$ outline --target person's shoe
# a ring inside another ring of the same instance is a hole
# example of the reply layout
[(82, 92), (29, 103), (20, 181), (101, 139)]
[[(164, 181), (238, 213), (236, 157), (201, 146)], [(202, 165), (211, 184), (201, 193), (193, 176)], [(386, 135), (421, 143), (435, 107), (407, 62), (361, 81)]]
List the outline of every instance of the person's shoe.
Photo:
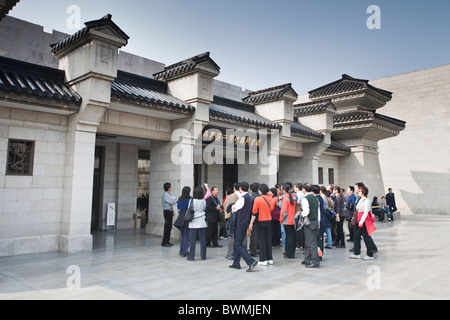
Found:
[(221, 248), (224, 246), (220, 245), (216, 245), (212, 247), (216, 248)]
[(304, 267), (309, 268), (320, 268), (320, 264), (315, 263), (311, 263), (309, 264), (308, 264)]
[(248, 272), (252, 272), (254, 269), (258, 264), (258, 262), (257, 261), (253, 262), (253, 263), (249, 265), (249, 268), (245, 271)]
[(224, 259), (230, 260), (234, 260), (234, 257), (230, 255), (228, 255), (224, 257), (226, 258)]
[(258, 265), (263, 266), (267, 266), (268, 264), (268, 262), (266, 261), (260, 261), (258, 264)]
[(205, 247), (210, 248), (214, 248), (214, 246), (212, 245), (208, 245)]
[(274, 261), (273, 260), (269, 260), (267, 261), (269, 265), (273, 265), (274, 263)]
[(240, 270), (241, 268), (234, 265), (230, 265), (229, 268), (234, 269)]
[(352, 259), (361, 259), (361, 256), (359, 255), (354, 254), (349, 257)]
[(161, 244), (162, 247), (167, 247), (168, 248), (172, 246), (169, 244)]
[(374, 257), (367, 256), (362, 259), (366, 261), (370, 260), (374, 260)]

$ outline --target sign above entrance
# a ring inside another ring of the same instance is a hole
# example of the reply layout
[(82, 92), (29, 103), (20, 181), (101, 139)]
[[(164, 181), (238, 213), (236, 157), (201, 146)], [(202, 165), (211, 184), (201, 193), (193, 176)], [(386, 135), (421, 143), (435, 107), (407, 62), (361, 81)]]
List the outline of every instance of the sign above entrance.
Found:
[[(201, 142), (203, 146), (207, 146), (213, 143), (217, 146), (222, 146), (228, 148), (235, 148), (258, 151), (266, 142), (266, 137), (261, 137), (257, 131), (252, 129), (245, 130), (239, 129), (222, 129), (214, 128), (207, 126), (202, 130), (202, 140)], [(197, 141), (198, 143), (201, 141)]]

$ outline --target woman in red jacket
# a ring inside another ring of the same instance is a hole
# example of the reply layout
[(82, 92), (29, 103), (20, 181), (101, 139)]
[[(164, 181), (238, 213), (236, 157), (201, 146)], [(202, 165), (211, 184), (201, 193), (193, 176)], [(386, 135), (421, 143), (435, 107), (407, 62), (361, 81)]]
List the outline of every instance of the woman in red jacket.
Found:
[(283, 187), (284, 196), (282, 200), (282, 204), (280, 214), (280, 221), (284, 226), (286, 234), (286, 238), (284, 258), (293, 259), (295, 258), (296, 240), (296, 231), (294, 225), (294, 218), (296, 214), (296, 206), (297, 202), (296, 195), (291, 192), (291, 186), (288, 184), (284, 184)]

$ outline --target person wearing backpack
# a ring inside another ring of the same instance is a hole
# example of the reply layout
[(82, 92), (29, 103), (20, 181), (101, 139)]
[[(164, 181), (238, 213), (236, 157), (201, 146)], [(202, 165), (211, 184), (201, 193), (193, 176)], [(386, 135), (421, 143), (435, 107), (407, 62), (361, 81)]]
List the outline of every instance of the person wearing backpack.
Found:
[(179, 211), (179, 215), (174, 225), (176, 227), (180, 230), (181, 234), (180, 250), (179, 254), (183, 257), (187, 257), (188, 253), (188, 249), (190, 241), (190, 232), (188, 227), (189, 223), (185, 221), (184, 217), (191, 203), (192, 199), (190, 196), (191, 188), (186, 186), (182, 189), (182, 193), (180, 197), (177, 202), (177, 207)]

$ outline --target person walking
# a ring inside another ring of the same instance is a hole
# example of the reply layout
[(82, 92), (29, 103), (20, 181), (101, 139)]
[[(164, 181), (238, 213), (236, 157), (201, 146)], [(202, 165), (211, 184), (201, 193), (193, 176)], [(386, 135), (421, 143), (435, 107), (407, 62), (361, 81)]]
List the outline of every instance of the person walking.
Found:
[(200, 242), (200, 255), (202, 260), (206, 260), (206, 242), (205, 235), (207, 226), (206, 221), (206, 202), (204, 199), (204, 192), (202, 187), (198, 187), (194, 189), (193, 196), (193, 202), (194, 216), (193, 221), (189, 223), (190, 237), (190, 251), (187, 260), (191, 261), (195, 261), (196, 240), (198, 235)]
[(220, 220), (220, 213), (221, 209), (220, 200), (218, 199), (219, 189), (214, 186), (211, 190), (211, 195), (206, 200), (206, 220), (207, 224), (206, 237), (206, 244), (208, 248), (222, 247), (218, 242), (219, 231), (218, 228), (218, 224)]
[(163, 237), (161, 245), (163, 247), (171, 247), (174, 245), (170, 243), (170, 238), (172, 227), (174, 213), (173, 212), (173, 207), (177, 202), (176, 197), (171, 194), (172, 188), (171, 183), (168, 182), (163, 185), (164, 190), (161, 197), (162, 202), (163, 214), (165, 223), (164, 226), (164, 230)]
[(375, 219), (373, 217), (371, 212), (371, 202), (367, 197), (369, 192), (367, 187), (364, 186), (359, 188), (359, 196), (360, 198), (357, 205), (357, 209), (358, 215), (357, 220), (358, 226), (355, 231), (354, 244), (355, 253), (349, 257), (355, 259), (361, 259), (361, 236), (363, 237), (366, 247), (367, 255), (363, 260), (374, 260), (373, 255), (376, 249), (373, 247), (373, 243), (370, 238), (371, 234), (376, 230), (374, 224)]
[(302, 217), (309, 217), (310, 224), (306, 226), (305, 231), (305, 258), (302, 263), (308, 268), (320, 268), (320, 261), (318, 251), (318, 234), (320, 219), (319, 205), (319, 201), (312, 193), (312, 185), (308, 183), (304, 184), (302, 189), (305, 196), (302, 202)]
[(272, 246), (272, 227), (271, 223), (272, 217), (272, 213), (274, 209), (275, 203), (272, 196), (268, 194), (270, 190), (266, 184), (260, 184), (258, 187), (259, 196), (254, 199), (251, 222), (250, 221), (249, 230), (253, 230), (255, 221), (258, 221), (256, 225), (260, 255), (260, 265), (273, 265)]
[(241, 196), (233, 207), (236, 216), (235, 219), (236, 219), (234, 233), (234, 258), (233, 263), (229, 268), (237, 269), (241, 269), (240, 261), (242, 257), (248, 266), (247, 272), (251, 272), (259, 264), (256, 260), (252, 258), (248, 252), (246, 247), (244, 247), (244, 240), (247, 236), (251, 216), (252, 204), (252, 197), (248, 194), (249, 188), (249, 184), (246, 182), (242, 182), (240, 185), (240, 192)]
[(286, 235), (285, 246), (285, 250), (284, 257), (288, 259), (295, 259), (296, 241), (296, 232), (294, 224), (294, 218), (296, 214), (297, 197), (291, 190), (291, 186), (288, 184), (284, 184), (283, 187), (284, 196), (281, 202), (280, 219), (280, 223), (284, 225)]
[(174, 225), (176, 227), (180, 230), (181, 234), (180, 250), (179, 253), (181, 257), (187, 257), (190, 237), (189, 222), (186, 222), (184, 218), (185, 218), (186, 212), (189, 208), (192, 203), (192, 198), (190, 197), (191, 187), (186, 186), (182, 189), (182, 193), (180, 197), (177, 202), (177, 207), (179, 211), (179, 215)]

